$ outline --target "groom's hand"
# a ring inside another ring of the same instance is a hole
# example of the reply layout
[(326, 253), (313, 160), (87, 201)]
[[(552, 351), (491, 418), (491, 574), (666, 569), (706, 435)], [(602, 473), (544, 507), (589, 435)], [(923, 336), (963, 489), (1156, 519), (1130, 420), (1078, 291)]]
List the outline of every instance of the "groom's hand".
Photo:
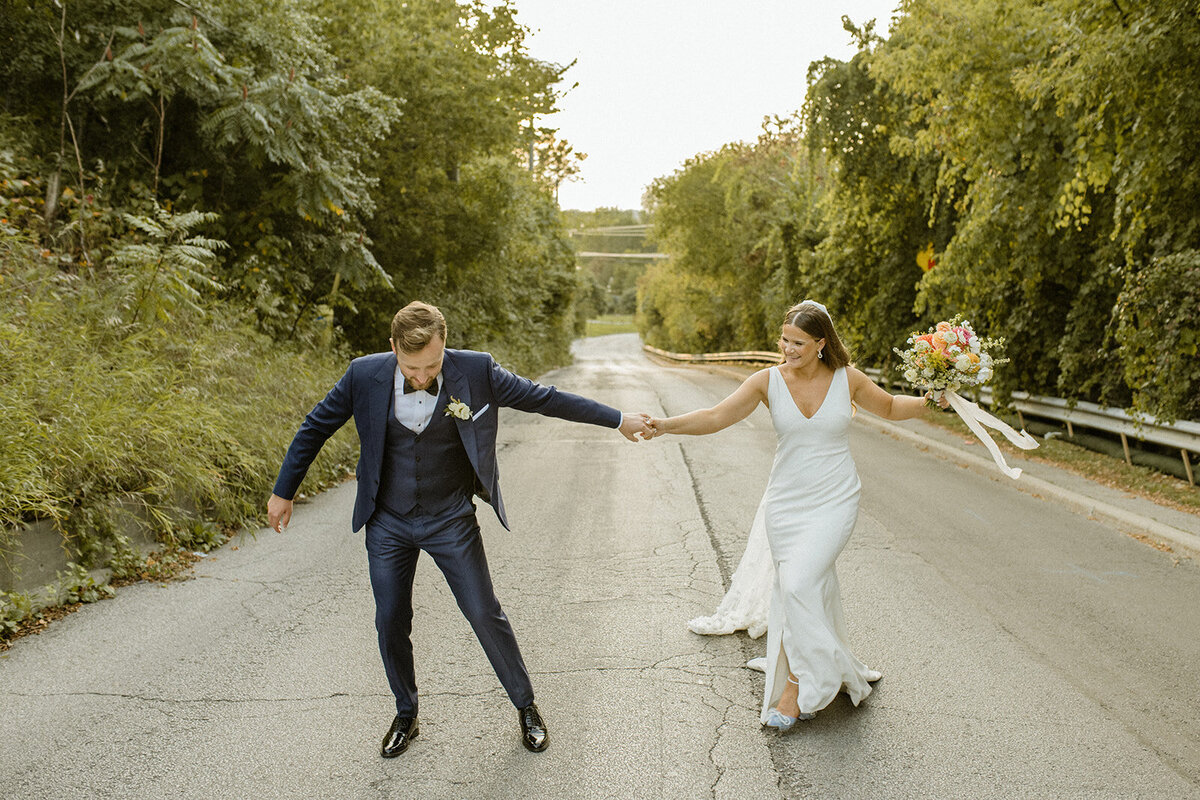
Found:
[(268, 502), (268, 526), (278, 533), (287, 528), (292, 514), (293, 502), (272, 494)]
[(652, 438), (654, 431), (649, 425), (649, 416), (643, 413), (623, 413), (621, 423), (618, 429), (624, 437), (634, 442), (639, 441), (639, 434), (643, 440)]

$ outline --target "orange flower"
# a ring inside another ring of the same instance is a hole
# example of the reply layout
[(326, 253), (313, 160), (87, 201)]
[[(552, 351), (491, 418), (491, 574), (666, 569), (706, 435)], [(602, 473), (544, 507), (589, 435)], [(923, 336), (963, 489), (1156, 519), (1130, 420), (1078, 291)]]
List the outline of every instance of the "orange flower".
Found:
[(951, 330), (952, 326), (947, 322), (943, 321), (936, 324), (936, 331), (941, 332)]

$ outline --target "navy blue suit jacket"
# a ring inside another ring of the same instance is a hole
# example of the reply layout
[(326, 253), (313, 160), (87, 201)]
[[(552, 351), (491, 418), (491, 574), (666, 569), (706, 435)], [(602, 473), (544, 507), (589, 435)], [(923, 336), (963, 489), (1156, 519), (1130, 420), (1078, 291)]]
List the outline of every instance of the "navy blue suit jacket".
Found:
[[(454, 419), (475, 474), (475, 492), (493, 507), (502, 525), (509, 528), (501, 495), (495, 449), (499, 407), (509, 407), (573, 421), (617, 428), (623, 415), (615, 408), (523, 378), (499, 366), (488, 353), (448, 349), (444, 351), (442, 391), (469, 406), (473, 419)], [(280, 498), (293, 498), (306, 472), (326, 440), (353, 416), (360, 441), (360, 455), (356, 470), (358, 485), (352, 525), (357, 532), (374, 513), (386, 438), (387, 417), (394, 385), (395, 355), (390, 351), (357, 358), (325, 398), (310, 411), (289, 447), (273, 490)]]

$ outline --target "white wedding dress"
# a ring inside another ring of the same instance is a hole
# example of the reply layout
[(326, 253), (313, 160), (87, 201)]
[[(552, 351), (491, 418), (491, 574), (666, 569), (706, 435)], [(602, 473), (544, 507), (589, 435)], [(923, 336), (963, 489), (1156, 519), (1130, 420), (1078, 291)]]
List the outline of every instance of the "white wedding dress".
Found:
[(853, 656), (849, 648), (834, 562), (854, 529), (861, 485), (849, 449), (848, 429), (852, 414), (846, 369), (836, 370), (824, 401), (810, 419), (800, 412), (777, 366), (769, 370), (768, 400), (777, 438), (777, 452), (768, 485), (751, 530), (746, 550), (724, 599), (714, 615), (690, 621), (689, 628), (699, 633), (728, 633), (744, 628), (755, 638), (762, 633), (762, 611), (769, 605), (767, 616), (766, 682), (761, 721), (779, 701), (789, 669), (799, 681), (799, 711), (810, 714), (825, 707), (843, 690), (855, 705), (867, 696), (879, 675)]

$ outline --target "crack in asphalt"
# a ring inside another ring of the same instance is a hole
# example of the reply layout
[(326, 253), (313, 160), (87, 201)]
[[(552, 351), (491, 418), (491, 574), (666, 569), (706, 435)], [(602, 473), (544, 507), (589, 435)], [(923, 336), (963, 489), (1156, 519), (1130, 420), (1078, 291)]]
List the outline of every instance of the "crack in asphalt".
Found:
[(366, 695), (341, 692), (305, 697), (243, 698), (206, 697), (200, 698), (171, 698), (116, 692), (84, 691), (86, 692), (60, 692), (38, 693), (4, 692), (1, 696), (45, 699), (71, 697), (94, 697), (131, 700), (143, 702), (186, 705), (207, 704), (227, 704), (232, 705), (262, 703), (292, 703), (328, 700), (344, 697), (391, 697), (391, 694)]
[(723, 729), (729, 724), (729, 709), (727, 708), (722, 718), (721, 724), (716, 727), (712, 740), (712, 743), (707, 754), (709, 761), (713, 766), (716, 772), (716, 777), (710, 785), (709, 791), (711, 796), (715, 799), (717, 795), (717, 788), (725, 776), (726, 770), (724, 766), (718, 762), (716, 755), (716, 751), (721, 742)]
[(679, 452), (688, 473), (688, 477), (693, 493), (697, 510), (699, 514), (712, 549), (717, 556), (716, 563), (721, 576), (723, 587), (727, 590), (730, 584), (731, 572), (726, 563), (726, 559), (701, 491), (697, 474), (687, 450), (682, 444), (677, 444)]
[[(703, 531), (711, 548), (721, 580), (723, 592), (728, 590), (732, 577), (731, 559), (725, 552), (708, 509), (702, 489), (699, 473), (683, 440), (675, 443), (688, 475), (696, 508), (703, 526)], [(722, 722), (714, 731), (711, 745), (708, 750), (708, 759), (717, 773), (709, 788), (710, 797), (717, 798), (718, 788), (727, 775), (730, 765), (719, 763), (716, 753), (725, 732), (732, 729), (730, 715), (736, 708), (756, 713), (758, 709), (757, 704), (751, 707), (723, 694), (711, 685), (707, 687), (713, 695), (725, 701)], [(691, 536), (700, 532), (682, 520), (678, 526), (692, 565), (686, 585), (691, 590), (699, 580), (698, 572), (702, 567), (702, 561), (691, 548), (686, 548), (686, 543)], [(780, 769), (781, 763), (768, 745), (774, 767), (775, 787), (782, 787)], [(751, 646), (744, 638), (739, 638), (738, 644), (744, 658), (752, 657)], [(727, 670), (726, 675), (731, 678), (745, 668), (741, 665)], [(655, 556), (665, 556), (667, 545), (655, 549)], [(657, 392), (660, 409), (667, 413), (661, 397)], [(707, 697), (701, 701), (714, 710), (722, 710), (708, 703)], [(710, 664), (706, 674), (713, 675), (715, 668)], [(707, 653), (691, 655), (705, 657)]]

